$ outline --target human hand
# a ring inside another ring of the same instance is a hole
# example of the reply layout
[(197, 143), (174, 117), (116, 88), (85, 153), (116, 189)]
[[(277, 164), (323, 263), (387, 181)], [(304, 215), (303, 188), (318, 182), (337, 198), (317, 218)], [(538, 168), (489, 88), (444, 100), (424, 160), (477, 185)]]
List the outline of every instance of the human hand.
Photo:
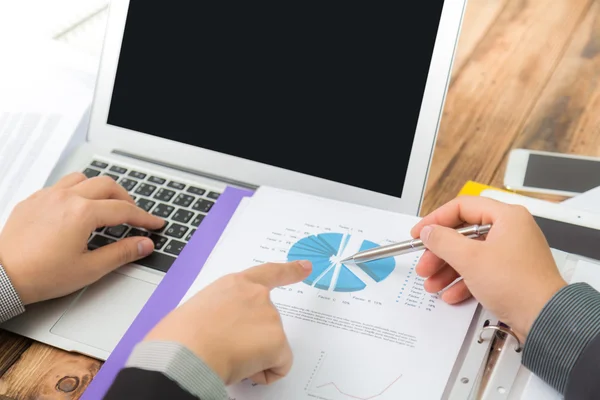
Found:
[[(544, 306), (557, 291), (566, 284), (558, 270), (545, 237), (530, 213), (522, 206), (509, 205), (493, 200), (480, 197), (459, 197), (441, 207), (422, 219), (411, 231), (412, 237), (421, 237), (427, 249), (416, 267), (416, 274), (427, 278), (424, 285), (427, 292), (438, 292), (446, 288), (458, 278), (463, 278), (442, 293), (442, 299), (451, 304), (460, 302), (473, 295), (484, 307), (492, 312), (502, 321), (510, 326), (523, 342), (534, 321)], [(453, 229), (463, 224), (494, 224), (484, 240), (475, 240), (464, 237)]]
[(0, 262), (24, 304), (29, 304), (69, 294), (97, 280), (109, 272), (125, 264), (147, 256), (153, 251), (153, 243), (149, 238), (131, 237), (92, 251), (87, 251), (87, 241), (91, 233), (98, 227), (119, 225), (125, 223), (150, 229), (159, 229), (165, 224), (163, 219), (149, 214), (136, 206), (126, 190), (109, 177), (99, 177), (88, 179), (81, 173), (74, 173), (63, 178), (53, 186), (36, 192), (15, 207), (0, 234)]
[(177, 342), (185, 346), (198, 356), (228, 385), (250, 378), (256, 383), (269, 384), (288, 374), (292, 364), (292, 353), (284, 332), (280, 316), (270, 299), (270, 292), (274, 287), (292, 284), (303, 280), (311, 273), (312, 267), (308, 260), (283, 264), (271, 263), (256, 266), (241, 272), (224, 276), (202, 290), (166, 316), (147, 336), (144, 340), (149, 341), (156, 340)]

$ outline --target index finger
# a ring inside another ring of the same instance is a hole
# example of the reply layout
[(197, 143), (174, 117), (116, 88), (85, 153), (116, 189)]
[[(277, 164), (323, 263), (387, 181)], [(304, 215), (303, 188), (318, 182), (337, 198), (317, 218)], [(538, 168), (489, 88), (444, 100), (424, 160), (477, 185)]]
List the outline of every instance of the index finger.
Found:
[(127, 201), (128, 203), (135, 204), (133, 199), (125, 189), (119, 184), (114, 181), (111, 177), (105, 176), (100, 176), (87, 179), (84, 181), (77, 184), (70, 189), (82, 197), (93, 200), (114, 199)]
[(265, 286), (270, 289), (280, 286), (283, 286), (299, 282), (305, 279), (312, 272), (312, 264), (308, 261), (303, 260), (285, 263), (268, 263), (249, 268), (241, 273), (251, 281)]
[(99, 200), (90, 202), (91, 212), (97, 227), (104, 226), (116, 226), (122, 224), (126, 224), (138, 227), (142, 227), (151, 230), (156, 230), (162, 228), (166, 222), (161, 218), (153, 215), (130, 203), (119, 200)]
[(454, 228), (464, 223), (473, 224), (488, 224), (493, 223), (508, 206), (505, 204), (495, 200), (483, 197), (475, 196), (460, 196), (447, 203), (426, 216), (417, 223), (411, 230), (411, 234), (414, 238), (418, 237), (423, 227), (429, 225), (437, 225)]
[(86, 180), (87, 179), (85, 175), (83, 173), (79, 172), (74, 172), (63, 177), (52, 187), (57, 188), (66, 188), (71, 187), (77, 184)]

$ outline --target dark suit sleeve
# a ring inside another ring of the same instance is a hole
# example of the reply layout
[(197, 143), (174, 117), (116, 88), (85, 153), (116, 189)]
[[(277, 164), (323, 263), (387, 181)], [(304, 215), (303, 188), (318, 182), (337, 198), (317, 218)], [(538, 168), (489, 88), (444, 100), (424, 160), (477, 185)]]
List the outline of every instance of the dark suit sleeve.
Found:
[(566, 400), (577, 399), (575, 400), (598, 399), (600, 391), (600, 293), (586, 283), (575, 283), (562, 288), (545, 306), (531, 328), (524, 347), (522, 362), (528, 369), (565, 396)]
[(166, 399), (173, 400), (198, 400), (199, 398), (194, 396), (185, 390), (175, 382), (159, 372), (146, 370), (137, 368), (126, 368), (121, 370), (103, 400), (130, 400), (134, 399), (155, 400), (162, 400)]
[(565, 399), (579, 399), (583, 400), (592, 399), (598, 399), (600, 395), (600, 335), (598, 335), (586, 348), (580, 356), (571, 371), (567, 385), (565, 395)]

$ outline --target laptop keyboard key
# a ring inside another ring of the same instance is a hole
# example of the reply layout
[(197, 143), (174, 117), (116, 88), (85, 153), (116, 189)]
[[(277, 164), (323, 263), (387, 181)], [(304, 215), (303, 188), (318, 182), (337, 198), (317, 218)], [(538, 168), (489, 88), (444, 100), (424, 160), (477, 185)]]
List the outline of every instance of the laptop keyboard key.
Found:
[(198, 227), (202, 221), (205, 217), (205, 215), (203, 214), (198, 214), (191, 223), (193, 226)]
[(95, 160), (93, 162), (92, 160), (91, 166), (101, 169), (105, 169), (108, 165), (107, 163)]
[(185, 244), (186, 243), (174, 240), (171, 240), (167, 246), (166, 246), (164, 251), (171, 254), (176, 255), (178, 256), (184, 248)]
[(166, 185), (169, 187), (179, 190), (183, 190), (185, 187), (185, 185), (181, 183), (173, 181), (171, 181)]
[(153, 230), (152, 231), (152, 232), (159, 233), (163, 232), (169, 224), (168, 221), (165, 221), (165, 225), (164, 223), (163, 227)]
[(177, 258), (171, 256), (154, 251), (148, 256), (140, 260), (136, 261), (136, 264), (142, 265), (146, 267), (164, 272), (167, 272)]
[(214, 204), (214, 202), (209, 200), (203, 199), (198, 199), (198, 201), (194, 204), (192, 208), (197, 211), (199, 211), (205, 213), (209, 212), (212, 207)]
[(153, 207), (155, 203), (154, 201), (142, 198), (141, 198), (136, 201), (137, 206), (143, 209), (147, 212)]
[(110, 169), (110, 171), (114, 172), (118, 174), (123, 174), (128, 171), (126, 170), (128, 169), (119, 166), (113, 165)]
[(132, 228), (127, 234), (126, 237), (140, 237), (138, 236), (144, 237), (148, 237), (151, 235), (150, 232), (142, 230), (136, 228)]
[(118, 177), (120, 176), (112, 174), (108, 173), (106, 173), (103, 175), (111, 177), (111, 178), (116, 181), (120, 178)]
[(135, 191), (136, 194), (139, 194), (145, 196), (149, 196), (156, 190), (156, 186), (144, 183), (141, 183)]
[(118, 238), (122, 237), (124, 235), (128, 228), (126, 225), (117, 225), (119, 226), (110, 227), (105, 230), (105, 234)]
[(189, 207), (195, 199), (193, 196), (181, 193), (177, 197), (173, 202), (175, 204), (179, 206), (185, 207)]
[(202, 195), (207, 191), (204, 189), (198, 188), (193, 186), (189, 186), (187, 189), (187, 192), (198, 195)]
[(166, 235), (171, 236), (177, 238), (182, 238), (185, 234), (187, 232), (188, 228), (182, 225), (177, 224), (173, 223), (166, 231)]
[(154, 234), (150, 236), (150, 237), (154, 244), (156, 250), (159, 250), (167, 243), (168, 239), (168, 238), (158, 235)]
[(189, 232), (185, 239), (186, 242), (188, 242), (196, 231), (196, 229), (193, 229), (193, 230)]
[(165, 202), (169, 202), (175, 194), (175, 192), (171, 190), (163, 188), (160, 188), (154, 197), (154, 198)]
[(116, 240), (108, 238), (104, 236), (98, 235), (94, 235), (94, 236), (88, 243), (88, 249), (90, 250), (94, 250), (103, 246), (114, 243)]
[(168, 218), (171, 214), (174, 211), (175, 207), (161, 203), (160, 202), (154, 210), (153, 210), (152, 214), (163, 218)]
[(207, 196), (208, 198), (213, 199), (215, 200), (219, 198), (220, 194), (221, 193), (213, 192), (212, 191), (207, 194)]
[(120, 182), (119, 181), (120, 185), (128, 191), (130, 191), (136, 186), (138, 182), (135, 180), (130, 179), (126, 178), (122, 178)]
[(83, 172), (84, 175), (88, 178), (90, 178), (98, 176), (100, 173), (100, 171), (90, 168), (86, 168)]
[(166, 181), (165, 179), (153, 176), (150, 176), (148, 179), (149, 182), (161, 185), (165, 183)]
[(146, 176), (146, 174), (141, 172), (131, 170), (128, 175), (134, 178), (139, 179), (144, 179)]
[(189, 222), (190, 220), (194, 215), (194, 213), (190, 211), (182, 209), (178, 209), (177, 211), (172, 218), (173, 220), (178, 222), (185, 223)]

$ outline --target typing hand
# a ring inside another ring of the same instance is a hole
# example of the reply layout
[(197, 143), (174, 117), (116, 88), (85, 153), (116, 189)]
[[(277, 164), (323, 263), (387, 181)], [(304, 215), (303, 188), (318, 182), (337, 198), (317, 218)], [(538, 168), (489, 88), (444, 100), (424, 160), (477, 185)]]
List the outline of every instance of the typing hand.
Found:
[(238, 273), (228, 275), (217, 280), (205, 288), (169, 314), (148, 334), (145, 340), (173, 341), (184, 345), (202, 359), (223, 381), (227, 385), (249, 378), (260, 384), (270, 384), (288, 373), (292, 364), (292, 353), (284, 332), (280, 316), (270, 299), (270, 292), (273, 288), (298, 282), (306, 278), (310, 273), (312, 268), (310, 262), (303, 261), (284, 264), (269, 263), (257, 266)]
[[(546, 239), (529, 212), (523, 207), (504, 204), (493, 200), (479, 197), (459, 197), (423, 218), (411, 231), (413, 237), (420, 237), (428, 250), (423, 255), (416, 268), (416, 274), (426, 278), (425, 289), (430, 292), (437, 292), (448, 287), (457, 278), (463, 278), (442, 294), (442, 299), (449, 303), (458, 303), (473, 295), (480, 303), (513, 329), (522, 342), (542, 308), (559, 289), (566, 285), (557, 268)], [(494, 224), (484, 241), (467, 238), (451, 229), (464, 224)]]
[(83, 174), (75, 173), (67, 176), (51, 187), (40, 190), (16, 206), (0, 234), (0, 262), (24, 304), (29, 304), (69, 294), (97, 280), (112, 270), (150, 254), (153, 250), (153, 243), (149, 238), (131, 237), (92, 251), (87, 251), (87, 241), (91, 233), (98, 227), (119, 225), (125, 223), (150, 229), (158, 229), (164, 225), (163, 219), (151, 215), (137, 207), (130, 196), (122, 187), (109, 177), (86, 178)]

